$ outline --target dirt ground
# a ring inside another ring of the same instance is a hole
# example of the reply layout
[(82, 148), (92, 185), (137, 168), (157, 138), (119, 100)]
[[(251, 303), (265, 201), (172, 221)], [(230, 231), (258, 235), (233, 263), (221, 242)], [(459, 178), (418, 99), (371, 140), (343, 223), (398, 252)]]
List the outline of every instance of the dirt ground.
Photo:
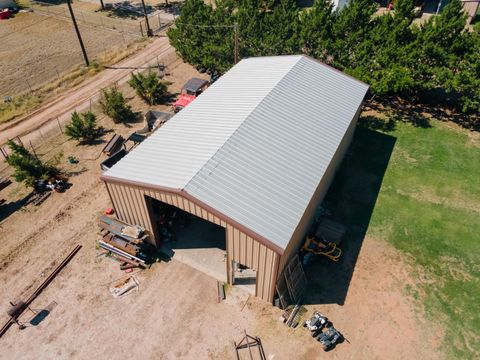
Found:
[[(29, 86), (35, 88), (58, 77), (57, 70), (60, 75), (78, 65), (82, 64), (83, 58), (72, 24), (68, 21), (57, 18), (30, 13), (18, 13), (14, 18), (3, 21), (0, 27), (0, 37), (2, 41), (2, 46), (0, 50), (0, 96), (13, 95), (29, 90)], [(123, 36), (119, 33), (80, 25), (80, 29), (88, 55), (93, 59), (96, 56), (112, 50), (134, 40), (132, 36)]]
[[(7, 320), (6, 312), (10, 300), (25, 299), (77, 243), (83, 246), (79, 253), (31, 305), (34, 310), (49, 309), (49, 314), (38, 325), (29, 325), (34, 313), (26, 311), (20, 320), (28, 324), (24, 331), (13, 326), (2, 339), (1, 359), (87, 359), (107, 357), (113, 359), (132, 357), (147, 359), (234, 359), (233, 341), (241, 341), (243, 330), (262, 339), (267, 359), (403, 359), (407, 358), (442, 359), (438, 348), (442, 333), (423, 318), (422, 309), (404, 290), (406, 284), (415, 284), (410, 269), (401, 259), (400, 254), (384, 241), (367, 237), (364, 241), (344, 304), (308, 304), (309, 313), (315, 308), (325, 313), (348, 340), (326, 354), (303, 328), (290, 329), (278, 321), (281, 311), (234, 287), (228, 291), (226, 301), (217, 303), (216, 280), (175, 260), (155, 263), (150, 269), (135, 274), (140, 283), (139, 291), (120, 299), (114, 299), (108, 289), (111, 283), (128, 275), (118, 269), (118, 263), (101, 255), (97, 245), (97, 220), (109, 203), (108, 195), (101, 181), (99, 164), (106, 157), (100, 153), (105, 143), (80, 147), (58, 135), (38, 150), (40, 156), (59, 159), (59, 163), (70, 175), (71, 189), (62, 194), (54, 193), (39, 207), (17, 207), (18, 203), (28, 192), (19, 185), (12, 185), (0, 193), (9, 203), (0, 209), (0, 311), (2, 323)], [(196, 73), (191, 67), (174, 58), (170, 63), (167, 80), (174, 82), (169, 90), (176, 92), (187, 79)], [(100, 124), (126, 136), (142, 126), (142, 122), (113, 126), (109, 119), (101, 118)], [(80, 160), (78, 165), (66, 165), (66, 157), (73, 154)], [(146, 109), (141, 100), (131, 99), (134, 110)], [(132, 98), (133, 92), (125, 91), (127, 97)], [(156, 107), (165, 110), (168, 105)]]

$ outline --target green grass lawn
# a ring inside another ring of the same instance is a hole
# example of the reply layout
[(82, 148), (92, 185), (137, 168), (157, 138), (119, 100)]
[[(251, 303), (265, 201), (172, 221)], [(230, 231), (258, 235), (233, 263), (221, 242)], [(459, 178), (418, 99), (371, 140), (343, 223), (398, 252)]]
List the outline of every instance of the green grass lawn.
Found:
[(419, 288), (418, 298), (423, 299), (428, 317), (443, 324), (445, 329), (444, 347), (450, 357), (461, 359), (480, 358), (480, 141), (465, 130), (450, 128), (444, 123), (433, 121), (431, 128), (421, 128), (398, 122), (394, 129), (386, 134), (397, 138), (368, 227), (368, 235), (385, 239), (404, 253), (409, 254), (408, 259), (417, 265)]

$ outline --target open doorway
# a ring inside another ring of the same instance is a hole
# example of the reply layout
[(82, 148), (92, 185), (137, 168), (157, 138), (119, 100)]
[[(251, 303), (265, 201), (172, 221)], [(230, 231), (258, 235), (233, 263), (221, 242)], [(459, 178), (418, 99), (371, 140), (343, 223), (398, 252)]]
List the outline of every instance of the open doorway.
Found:
[(255, 295), (256, 283), (256, 275), (257, 275), (255, 270), (251, 269), (246, 266), (235, 261), (232, 261), (232, 274), (233, 272), (232, 281), (233, 285), (234, 285), (254, 295)]
[(160, 250), (167, 255), (172, 258), (207, 274), (221, 281), (227, 282), (226, 257), (226, 237), (224, 228), (173, 206), (147, 196), (147, 202), (149, 205), (152, 221), (157, 236), (161, 242)]

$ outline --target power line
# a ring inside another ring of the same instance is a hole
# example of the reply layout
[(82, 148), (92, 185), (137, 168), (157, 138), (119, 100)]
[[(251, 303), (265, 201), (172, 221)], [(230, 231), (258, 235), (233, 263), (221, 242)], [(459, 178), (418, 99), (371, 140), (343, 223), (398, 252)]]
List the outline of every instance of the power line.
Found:
[(235, 24), (231, 25), (206, 25), (192, 24), (177, 22), (174, 24), (178, 24), (186, 26), (196, 27), (203, 28), (212, 27), (229, 28), (235, 28), (236, 25)]

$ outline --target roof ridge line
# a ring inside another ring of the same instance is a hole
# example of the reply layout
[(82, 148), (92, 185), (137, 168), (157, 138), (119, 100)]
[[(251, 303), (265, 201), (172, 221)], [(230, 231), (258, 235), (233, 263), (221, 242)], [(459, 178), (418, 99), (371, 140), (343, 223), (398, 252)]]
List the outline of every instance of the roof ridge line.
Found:
[(276, 87), (291, 71), (305, 55), (299, 54), (293, 55), (282, 55), (288, 57), (298, 57), (297, 61), (293, 65), (271, 88), (248, 114), (238, 127), (226, 138), (222, 145), (217, 148), (217, 149), (207, 161), (199, 168), (185, 184), (181, 190), (185, 190), (189, 185), (192, 181), (215, 156), (242, 126), (244, 124), (245, 120), (249, 118), (250, 116), (258, 107), (271, 93)]

